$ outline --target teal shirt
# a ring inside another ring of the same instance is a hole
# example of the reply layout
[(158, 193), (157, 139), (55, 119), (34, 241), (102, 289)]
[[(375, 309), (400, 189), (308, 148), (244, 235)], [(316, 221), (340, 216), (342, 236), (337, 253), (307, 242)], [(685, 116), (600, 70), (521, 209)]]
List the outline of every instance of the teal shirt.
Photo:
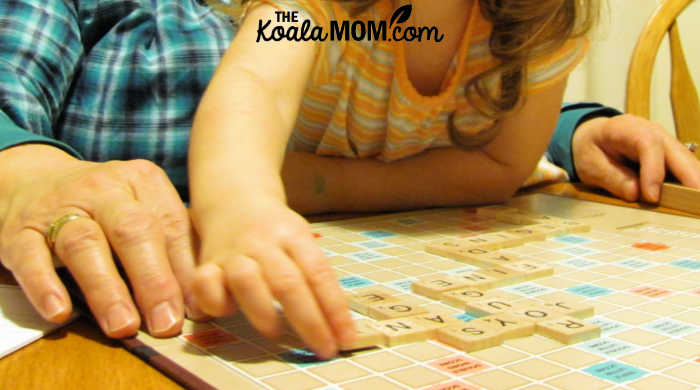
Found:
[(578, 126), (582, 123), (590, 119), (597, 117), (609, 117), (620, 115), (621, 112), (613, 108), (592, 102), (582, 102), (578, 103), (565, 103), (562, 107), (560, 116), (553, 136), (546, 153), (548, 160), (562, 168), (568, 173), (571, 182), (578, 181), (571, 146), (573, 135)]

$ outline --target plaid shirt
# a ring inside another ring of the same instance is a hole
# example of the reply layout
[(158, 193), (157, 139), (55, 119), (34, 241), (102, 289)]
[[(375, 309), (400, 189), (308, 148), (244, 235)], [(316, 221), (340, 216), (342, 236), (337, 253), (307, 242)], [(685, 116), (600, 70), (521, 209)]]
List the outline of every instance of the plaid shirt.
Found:
[(231, 23), (213, 11), (201, 0), (1, 0), (0, 5), (0, 149), (29, 142), (49, 143), (90, 161), (145, 158), (163, 167), (183, 197), (187, 197), (186, 179), (187, 149), (191, 124), (198, 102), (218, 63), (235, 32)]

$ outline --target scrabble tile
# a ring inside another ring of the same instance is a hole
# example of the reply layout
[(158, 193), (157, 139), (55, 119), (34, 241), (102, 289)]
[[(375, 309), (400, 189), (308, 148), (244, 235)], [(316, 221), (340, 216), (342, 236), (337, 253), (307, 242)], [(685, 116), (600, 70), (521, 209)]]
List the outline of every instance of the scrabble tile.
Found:
[(441, 295), (441, 301), (447, 304), (462, 310), (466, 309), (466, 303), (481, 299), (486, 297), (488, 293), (487, 294), (486, 290), (471, 288), (464, 288), (446, 292)]
[(496, 346), (502, 343), (501, 333), (494, 329), (486, 326), (476, 327), (469, 324), (444, 327), (438, 330), (437, 337), (438, 340), (463, 351), (470, 352)]
[(488, 268), (485, 268), (478, 271), (480, 274), (492, 276), (498, 279), (489, 286), (492, 288), (494, 288), (507, 286), (525, 281), (527, 275), (523, 272), (514, 270), (509, 268), (499, 267), (492, 267)]
[(368, 315), (370, 306), (384, 303), (385, 302), (393, 300), (392, 296), (385, 293), (384, 291), (371, 289), (366, 289), (359, 293), (347, 293), (346, 296), (351, 309), (361, 314)]
[(507, 313), (500, 313), (475, 319), (469, 322), (470, 325), (481, 326), (481, 325), (495, 329), (502, 334), (503, 340), (507, 339), (531, 336), (535, 331), (535, 325), (533, 322), (527, 321), (509, 314)]
[(464, 287), (470, 287), (480, 289), (489, 289), (501, 281), (498, 277), (491, 275), (486, 274), (480, 271), (471, 271), (473, 272), (462, 273), (455, 276), (468, 284)]
[(505, 232), (497, 232), (487, 233), (476, 236), (484, 239), (493, 240), (492, 242), (498, 243), (498, 249), (505, 249), (519, 246), (525, 244), (526, 240), (519, 236)]
[(564, 219), (551, 222), (552, 223), (560, 225), (565, 229), (566, 234), (577, 233), (585, 233), (591, 230), (591, 226), (579, 221)]
[(466, 287), (468, 282), (460, 278), (444, 274), (436, 276), (421, 278), (411, 284), (411, 289), (414, 293), (434, 299), (440, 299), (443, 293), (454, 290)]
[(540, 304), (529, 304), (525, 305), (517, 305), (508, 311), (510, 314), (528, 321), (537, 323), (563, 317), (564, 315), (558, 311)]
[(376, 321), (365, 319), (361, 319), (354, 322), (356, 333), (356, 339), (352, 344), (339, 346), (341, 350), (354, 350), (368, 348), (375, 346), (385, 346), (385, 336), (374, 326)]
[(538, 241), (544, 241), (547, 237), (547, 232), (541, 229), (537, 229), (530, 226), (522, 226), (515, 228), (505, 230), (506, 233), (518, 236), (519, 237), (527, 242)]
[(465, 304), (465, 312), (471, 315), (478, 317), (488, 316), (515, 309), (516, 304), (508, 300), (497, 296), (493, 296), (472, 301)]
[(520, 236), (512, 235), (502, 235), (491, 233), (486, 233), (464, 238), (458, 240), (459, 246), (463, 248), (478, 248), (488, 250), (494, 250), (503, 249), (507, 245), (514, 246), (516, 245), (509, 245), (515, 240), (521, 240)]
[(427, 311), (426, 313), (406, 318), (420, 325), (424, 328), (428, 330), (430, 337), (435, 337), (437, 329), (457, 323), (461, 322), (452, 315), (433, 312)]
[(384, 301), (384, 303), (371, 306), (369, 308), (368, 316), (377, 320), (386, 320), (412, 316), (425, 313), (425, 309), (404, 302), (393, 298), (390, 300)]
[(524, 274), (524, 280), (528, 281), (553, 275), (554, 271), (553, 267), (543, 264), (537, 263), (533, 261), (522, 261), (520, 262), (504, 264), (503, 263), (502, 268), (515, 271), (520, 272)]
[(536, 331), (537, 333), (556, 340), (565, 344), (572, 344), (600, 337), (601, 333), (601, 329), (598, 325), (587, 323), (576, 318), (564, 316), (556, 319), (544, 321), (540, 321), (536, 323)]
[(484, 264), (480, 258), (491, 253), (499, 249), (497, 245), (483, 245), (477, 246), (466, 244), (461, 240), (444, 240), (436, 243), (432, 243), (425, 246), (425, 251), (429, 253), (473, 265), (480, 266)]
[(410, 318), (400, 318), (391, 320), (379, 321), (373, 326), (385, 336), (385, 344), (390, 347), (398, 345), (416, 342), (425, 341), (434, 333), (432, 329), (427, 328), (423, 326), (418, 322)]
[(544, 306), (551, 308), (560, 312), (565, 315), (581, 319), (592, 317), (594, 314), (594, 306), (588, 304), (572, 301), (574, 300), (567, 300), (557, 299), (549, 300), (545, 299)]
[(493, 251), (481, 255), (473, 257), (479, 262), (478, 266), (483, 267), (493, 267), (520, 262), (525, 260), (523, 258), (504, 251)]

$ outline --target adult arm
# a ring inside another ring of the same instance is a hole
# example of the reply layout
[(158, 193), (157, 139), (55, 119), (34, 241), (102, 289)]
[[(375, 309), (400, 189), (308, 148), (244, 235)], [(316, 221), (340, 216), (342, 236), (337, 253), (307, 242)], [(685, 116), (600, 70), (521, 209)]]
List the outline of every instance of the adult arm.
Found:
[[(54, 271), (51, 257), (53, 253), (69, 268), (82, 290), (94, 315), (108, 336), (121, 337), (133, 334), (140, 325), (138, 306), (144, 314), (149, 330), (156, 336), (173, 335), (179, 331), (183, 314), (183, 296), (172, 269), (187, 287), (185, 274), (194, 267), (187, 213), (164, 172), (148, 162), (138, 161), (95, 163), (80, 161), (78, 153), (66, 144), (56, 140), (52, 127), (60, 114), (83, 55), (82, 41), (75, 2), (67, 0), (8, 0), (0, 3), (0, 172), (0, 259), (12, 273), (38, 312), (49, 321), (61, 322), (72, 310), (70, 297)], [(52, 253), (43, 236), (51, 223), (67, 213), (86, 217), (67, 223), (58, 234)], [(134, 288), (135, 304), (112, 259), (112, 249), (118, 254)]]
[(566, 170), (571, 180), (603, 188), (623, 199), (630, 201), (644, 200), (657, 203), (661, 185), (665, 180), (667, 170), (674, 174), (681, 183), (692, 188), (700, 189), (700, 163), (678, 140), (673, 137), (659, 124), (634, 115), (624, 115), (614, 108), (591, 102), (583, 102), (564, 105), (553, 137), (547, 153), (550, 160)]

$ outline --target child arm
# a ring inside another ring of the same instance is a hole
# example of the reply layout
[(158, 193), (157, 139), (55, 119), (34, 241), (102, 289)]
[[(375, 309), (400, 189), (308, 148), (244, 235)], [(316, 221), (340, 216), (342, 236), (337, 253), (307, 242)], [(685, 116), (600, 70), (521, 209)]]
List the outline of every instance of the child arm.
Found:
[(200, 263), (195, 280), (196, 297), (201, 308), (210, 315), (220, 316), (230, 314), (239, 306), (256, 328), (267, 336), (279, 335), (282, 325), (274, 306), (274, 299), (281, 304), (291, 325), (310, 347), (326, 359), (334, 354), (338, 343), (350, 343), (354, 333), (344, 297), (331, 268), (314, 240), (306, 221), (287, 207), (280, 173), (286, 145), (313, 62), (316, 46), (309, 42), (256, 42), (258, 21), (272, 20), (271, 29), (277, 24), (273, 6), (261, 5), (252, 9), (224, 57), (198, 108), (192, 132), (189, 166), (193, 221), (201, 239)]
[(490, 203), (503, 201), (510, 197), (533, 171), (539, 159), (546, 149), (556, 124), (566, 83), (565, 79), (540, 89), (529, 96), (521, 109), (500, 121), (500, 133), (494, 140), (482, 148), (471, 150), (452, 148), (433, 149), (416, 156), (390, 163), (384, 163), (371, 159), (352, 160), (329, 158), (301, 153), (289, 153), (286, 158), (283, 173), (289, 204), (295, 209), (303, 213), (313, 213), (335, 211), (380, 211), (427, 207)]

